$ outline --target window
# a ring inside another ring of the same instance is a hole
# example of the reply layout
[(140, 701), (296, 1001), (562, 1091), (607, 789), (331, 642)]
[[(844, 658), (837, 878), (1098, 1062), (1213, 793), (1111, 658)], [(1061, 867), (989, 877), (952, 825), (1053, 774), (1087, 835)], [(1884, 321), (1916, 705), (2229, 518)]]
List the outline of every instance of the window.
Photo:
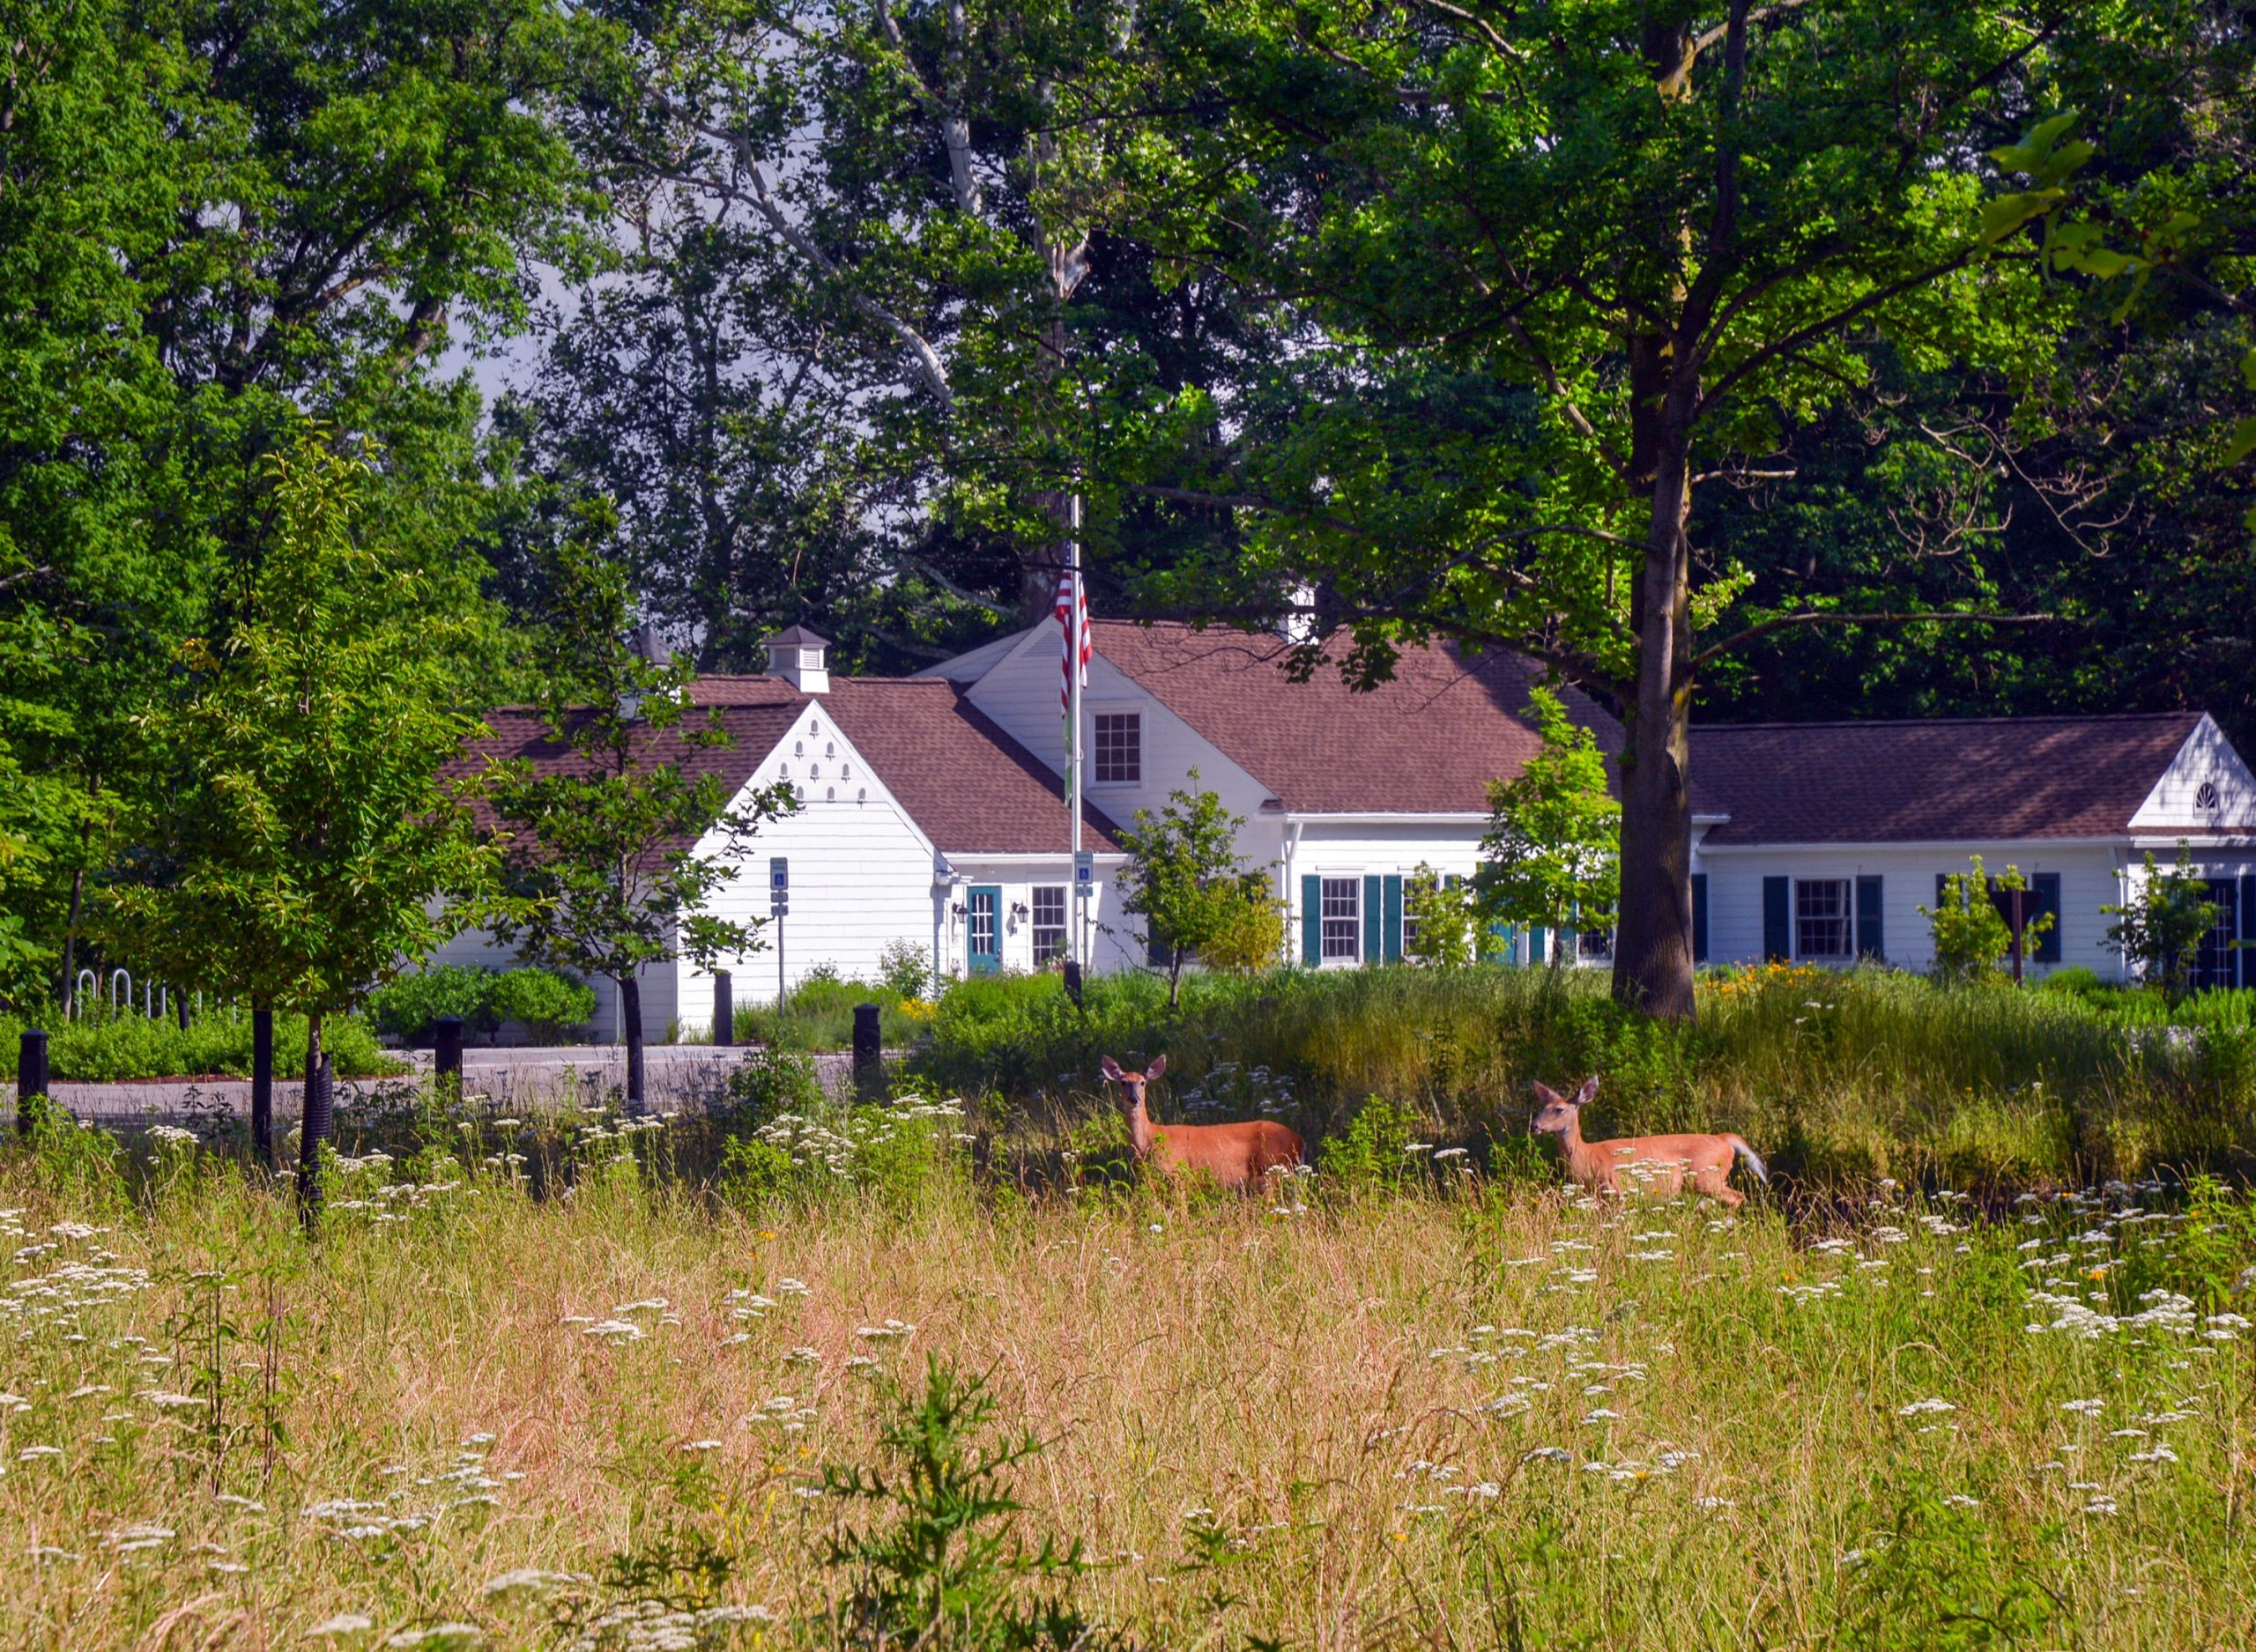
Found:
[(1094, 719), (1093, 781), (1099, 784), (1140, 784), (1140, 713), (1097, 714)]
[(1594, 964), (1610, 963), (1613, 956), (1614, 936), (1611, 929), (1595, 930), (1587, 930), (1576, 931), (1577, 955), (1579, 961)]
[(1032, 944), (1034, 962), (1037, 967), (1063, 954), (1066, 949), (1066, 909), (1067, 892), (1064, 886), (1035, 886), (1032, 892)]
[(1325, 961), (1358, 959), (1361, 926), (1361, 880), (1354, 878), (1324, 878), (1320, 888), (1321, 941), (1320, 958)]
[(1844, 879), (1795, 881), (1795, 957), (1814, 959), (1846, 959), (1853, 956), (1852, 881)]

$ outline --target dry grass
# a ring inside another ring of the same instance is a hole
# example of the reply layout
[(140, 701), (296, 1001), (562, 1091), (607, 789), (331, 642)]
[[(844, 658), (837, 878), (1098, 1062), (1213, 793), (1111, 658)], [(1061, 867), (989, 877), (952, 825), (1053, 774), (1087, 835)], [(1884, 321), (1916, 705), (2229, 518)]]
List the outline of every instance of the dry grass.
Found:
[[(2119, 1315), (2215, 1263), (2187, 1233), (2243, 1220), (2231, 1201), (2192, 1221), (2117, 1219), (2151, 1194), (2026, 1207), (1993, 1229), (1959, 1212), (1879, 1204), (1821, 1248), (1772, 1211), (1725, 1224), (1706, 1206), (1607, 1211), (1526, 1193), (1321, 1200), (1303, 1215), (1160, 1195), (1034, 1206), (976, 1196), (954, 1174), (892, 1203), (847, 1191), (790, 1214), (733, 1214), (616, 1165), (545, 1204), (494, 1181), (347, 1203), (308, 1247), (278, 1196), (177, 1149), (168, 1171), (131, 1204), (52, 1156), (0, 1166), (15, 1279), (0, 1301), (0, 1643), (28, 1647), (290, 1647), (339, 1613), (370, 1623), (315, 1643), (364, 1648), (454, 1621), (504, 1647), (570, 1642), (557, 1623), (649, 1591), (619, 1570), (620, 1556), (716, 1555), (728, 1571), (709, 1598), (767, 1607), (774, 1624), (714, 1624), (702, 1645), (828, 1643), (826, 1611), (850, 1581), (813, 1558), (841, 1511), (810, 1489), (823, 1466), (870, 1462), (883, 1398), (862, 1358), (914, 1378), (928, 1355), (987, 1376), (1006, 1420), (1050, 1441), (1017, 1477), (1025, 1527), (1079, 1540), (1093, 1564), (1072, 1588), (1081, 1609), (1140, 1646), (1855, 1647), (2001, 1644), (2164, 1648), (2244, 1644), (2256, 1606), (2247, 1530), (2256, 1414), (2245, 1331), (2181, 1310), (2178, 1322), (2031, 1334), (2092, 1290)], [(525, 1568), (577, 1579), (493, 1593), (488, 1581)]]

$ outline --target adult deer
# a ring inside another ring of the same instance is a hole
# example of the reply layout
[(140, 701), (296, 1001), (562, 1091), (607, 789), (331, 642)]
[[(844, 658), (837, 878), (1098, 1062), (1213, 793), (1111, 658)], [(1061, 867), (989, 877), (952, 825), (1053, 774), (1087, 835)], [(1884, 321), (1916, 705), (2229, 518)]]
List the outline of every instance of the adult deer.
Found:
[(1767, 1168), (1746, 1140), (1734, 1134), (1681, 1134), (1586, 1142), (1580, 1132), (1580, 1110), (1595, 1097), (1600, 1079), (1592, 1075), (1570, 1100), (1537, 1082), (1532, 1088), (1542, 1106), (1532, 1123), (1534, 1132), (1559, 1136), (1570, 1179), (1590, 1192), (1619, 1196), (1625, 1177), (1640, 1191), (1669, 1197), (1679, 1192), (1688, 1180), (1696, 1191), (1736, 1210), (1745, 1197), (1726, 1184), (1734, 1157), (1742, 1158), (1757, 1180), (1767, 1184)]
[(1165, 1056), (1154, 1057), (1143, 1072), (1125, 1071), (1108, 1055), (1100, 1061), (1103, 1075), (1122, 1090), (1136, 1159), (1145, 1164), (1155, 1158), (1164, 1168), (1205, 1172), (1223, 1188), (1243, 1191), (1258, 1189), (1271, 1169), (1296, 1167), (1303, 1161), (1304, 1144), (1300, 1135), (1273, 1120), (1207, 1125), (1154, 1126), (1147, 1110), (1147, 1086), (1165, 1072)]

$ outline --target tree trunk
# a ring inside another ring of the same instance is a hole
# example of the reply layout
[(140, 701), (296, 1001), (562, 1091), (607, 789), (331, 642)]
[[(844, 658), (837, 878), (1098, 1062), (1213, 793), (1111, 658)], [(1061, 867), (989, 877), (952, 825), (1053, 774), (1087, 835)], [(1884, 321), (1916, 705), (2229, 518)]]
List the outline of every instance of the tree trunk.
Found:
[(620, 1009), (622, 1037), (627, 1050), (626, 1108), (631, 1114), (641, 1115), (645, 1106), (643, 1031), (638, 979), (632, 974), (613, 977), (620, 990)]
[(66, 1020), (72, 1016), (75, 1007), (75, 978), (77, 971), (77, 950), (78, 930), (82, 909), (85, 869), (81, 866), (73, 870), (63, 959), (63, 987), (61, 1001)]
[[(1622, 759), (1621, 899), (1613, 979), (1614, 998), (1659, 1019), (1689, 1021), (1695, 1014), (1689, 870), (1688, 722), (1692, 682), (1688, 539), (1690, 421), (1684, 387), (1672, 382), (1633, 460), (1633, 474), (1649, 463), (1653, 500), (1648, 541), (1632, 595), (1632, 620), (1639, 647), (1635, 697), (1625, 711)], [(1666, 354), (1649, 341), (1633, 341), (1631, 376), (1672, 380)]]
[(255, 998), (252, 1004), (253, 1045), (250, 1102), (252, 1137), (255, 1155), (261, 1167), (271, 1174), (277, 1168), (273, 1134), (272, 1112), (273, 1089), (273, 1019), (271, 1011)]
[(331, 1136), (332, 1106), (332, 1077), (330, 1060), (322, 1047), (323, 1014), (317, 1010), (308, 1013), (308, 1038), (301, 1136), (299, 1195), (301, 1211), (309, 1226), (318, 1219), (322, 1204), (320, 1180), (321, 1147)]

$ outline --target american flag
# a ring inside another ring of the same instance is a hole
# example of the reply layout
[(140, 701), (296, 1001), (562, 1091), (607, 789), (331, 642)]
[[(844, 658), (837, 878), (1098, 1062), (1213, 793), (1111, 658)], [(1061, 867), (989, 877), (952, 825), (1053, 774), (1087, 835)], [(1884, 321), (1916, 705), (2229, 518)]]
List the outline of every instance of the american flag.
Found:
[(1093, 648), (1085, 590), (1076, 593), (1076, 569), (1070, 566), (1062, 572), (1054, 611), (1065, 632), (1061, 661), (1061, 703), (1070, 715), (1075, 661), (1078, 655), (1080, 685), (1087, 687)]

